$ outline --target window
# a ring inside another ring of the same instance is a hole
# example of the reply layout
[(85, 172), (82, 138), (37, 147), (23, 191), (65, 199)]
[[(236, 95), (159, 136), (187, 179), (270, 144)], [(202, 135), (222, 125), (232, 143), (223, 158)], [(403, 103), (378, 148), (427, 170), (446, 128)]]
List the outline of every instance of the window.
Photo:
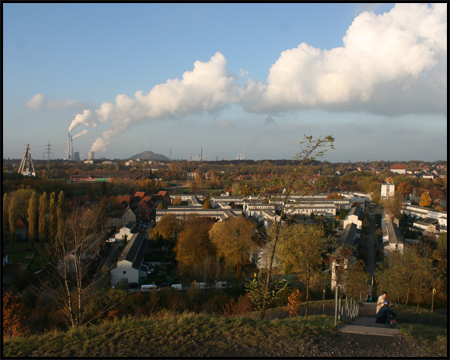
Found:
[(126, 271), (123, 271), (123, 274), (126, 274)]

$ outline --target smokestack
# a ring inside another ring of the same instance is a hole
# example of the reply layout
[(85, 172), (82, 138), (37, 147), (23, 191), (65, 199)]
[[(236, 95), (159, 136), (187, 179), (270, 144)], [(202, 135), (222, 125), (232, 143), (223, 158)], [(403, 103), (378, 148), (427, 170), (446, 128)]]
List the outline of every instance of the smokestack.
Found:
[(94, 160), (94, 151), (90, 151), (88, 154), (88, 160)]
[(68, 145), (67, 156), (67, 160), (70, 160), (71, 150), (71, 136), (69, 131), (68, 136)]
[(74, 161), (72, 160), (74, 160), (73, 144), (73, 138), (71, 135), (70, 148), (70, 160)]

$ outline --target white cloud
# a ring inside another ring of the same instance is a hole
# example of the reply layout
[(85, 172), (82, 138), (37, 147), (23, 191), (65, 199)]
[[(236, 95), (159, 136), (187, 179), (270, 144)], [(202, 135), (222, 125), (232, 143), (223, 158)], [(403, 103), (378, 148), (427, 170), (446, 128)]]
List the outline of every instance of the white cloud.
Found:
[[(94, 127), (101, 123), (109, 123), (109, 128), (93, 143), (91, 151), (103, 152), (113, 143), (114, 138), (131, 126), (141, 122), (180, 117), (204, 111), (211, 112), (218, 111), (229, 105), (239, 105), (248, 111), (267, 115), (276, 113), (315, 108), (330, 111), (365, 112), (376, 114), (397, 115), (412, 113), (446, 113), (447, 91), (447, 5), (407, 4), (397, 4), (390, 12), (378, 15), (371, 12), (363, 12), (356, 17), (343, 38), (343, 46), (327, 50), (318, 49), (303, 42), (296, 48), (285, 50), (271, 67), (265, 83), (249, 79), (245, 85), (237, 84), (238, 76), (228, 73), (225, 57), (218, 51), (208, 62), (195, 61), (193, 70), (185, 72), (181, 80), (176, 78), (155, 86), (146, 94), (138, 90), (133, 97), (121, 94), (116, 97), (115, 103), (105, 102), (95, 111), (85, 110), (72, 121), (69, 131), (81, 124)], [(26, 103), (30, 108), (41, 109), (49, 106), (44, 97), (38, 94)], [(265, 124), (273, 123), (273, 118), (265, 117)], [(240, 76), (246, 77), (248, 72), (241, 69)]]
[(31, 99), (26, 102), (26, 106), (30, 109), (39, 111), (48, 110), (60, 110), (74, 108), (84, 107), (86, 105), (80, 103), (76, 100), (71, 100), (69, 99), (65, 100), (49, 101), (43, 94), (38, 93), (31, 98)]
[[(343, 39), (343, 46), (324, 51), (302, 42), (297, 48), (284, 51), (270, 70), (266, 84), (250, 82), (244, 92), (247, 110), (259, 112), (285, 111), (317, 107), (330, 110), (343, 110), (348, 111), (359, 110), (392, 115), (405, 111), (408, 104), (415, 108), (410, 112), (424, 111), (445, 112), (446, 102), (441, 100), (446, 96), (447, 60), (447, 32), (446, 5), (442, 4), (429, 7), (425, 4), (398, 4), (390, 12), (379, 15), (369, 12), (362, 13), (355, 18)], [(423, 98), (424, 91), (429, 95), (428, 99), (434, 99), (431, 105), (427, 105)]]

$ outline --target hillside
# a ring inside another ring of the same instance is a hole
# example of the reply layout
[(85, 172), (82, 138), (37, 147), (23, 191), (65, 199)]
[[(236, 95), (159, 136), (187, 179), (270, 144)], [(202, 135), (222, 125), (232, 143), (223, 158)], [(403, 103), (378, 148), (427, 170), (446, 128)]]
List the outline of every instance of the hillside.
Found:
[[(447, 351), (446, 337), (431, 340), (427, 345), (412, 333), (406, 336), (407, 331), (401, 331), (402, 335), (397, 337), (390, 337), (340, 333), (335, 330), (333, 316), (327, 315), (278, 319), (276, 315), (278, 311), (274, 309), (268, 316), (268, 320), (258, 320), (254, 313), (246, 316), (229, 317), (187, 313), (177, 315), (166, 312), (158, 313), (144, 319), (128, 318), (86, 328), (79, 328), (65, 332), (50, 332), (43, 335), (6, 341), (3, 345), (3, 357), (147, 357), (276, 357), (413, 357), (444, 356)], [(422, 333), (430, 327), (421, 327), (417, 329)]]
[(139, 153), (128, 158), (131, 159), (136, 159), (138, 158), (142, 160), (149, 161), (147, 160), (164, 161), (169, 161), (170, 159), (163, 155), (154, 153), (151, 151), (146, 151)]

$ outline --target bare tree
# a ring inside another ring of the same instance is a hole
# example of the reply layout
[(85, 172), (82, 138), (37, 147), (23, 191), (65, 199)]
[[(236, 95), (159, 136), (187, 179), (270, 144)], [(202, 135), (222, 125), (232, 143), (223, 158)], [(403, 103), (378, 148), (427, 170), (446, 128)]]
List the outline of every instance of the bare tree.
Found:
[(83, 210), (79, 208), (75, 208), (65, 221), (65, 226), (60, 228), (60, 234), (48, 242), (47, 249), (50, 256), (50, 263), (49, 272), (51, 281), (44, 284), (45, 290), (54, 294), (54, 298), (60, 310), (66, 318), (68, 325), (73, 327), (82, 325), (90, 320), (85, 318), (85, 305), (100, 292), (99, 283), (108, 272), (97, 263), (100, 248), (103, 243), (101, 228), (104, 218), (102, 207), (96, 206), (91, 209)]

